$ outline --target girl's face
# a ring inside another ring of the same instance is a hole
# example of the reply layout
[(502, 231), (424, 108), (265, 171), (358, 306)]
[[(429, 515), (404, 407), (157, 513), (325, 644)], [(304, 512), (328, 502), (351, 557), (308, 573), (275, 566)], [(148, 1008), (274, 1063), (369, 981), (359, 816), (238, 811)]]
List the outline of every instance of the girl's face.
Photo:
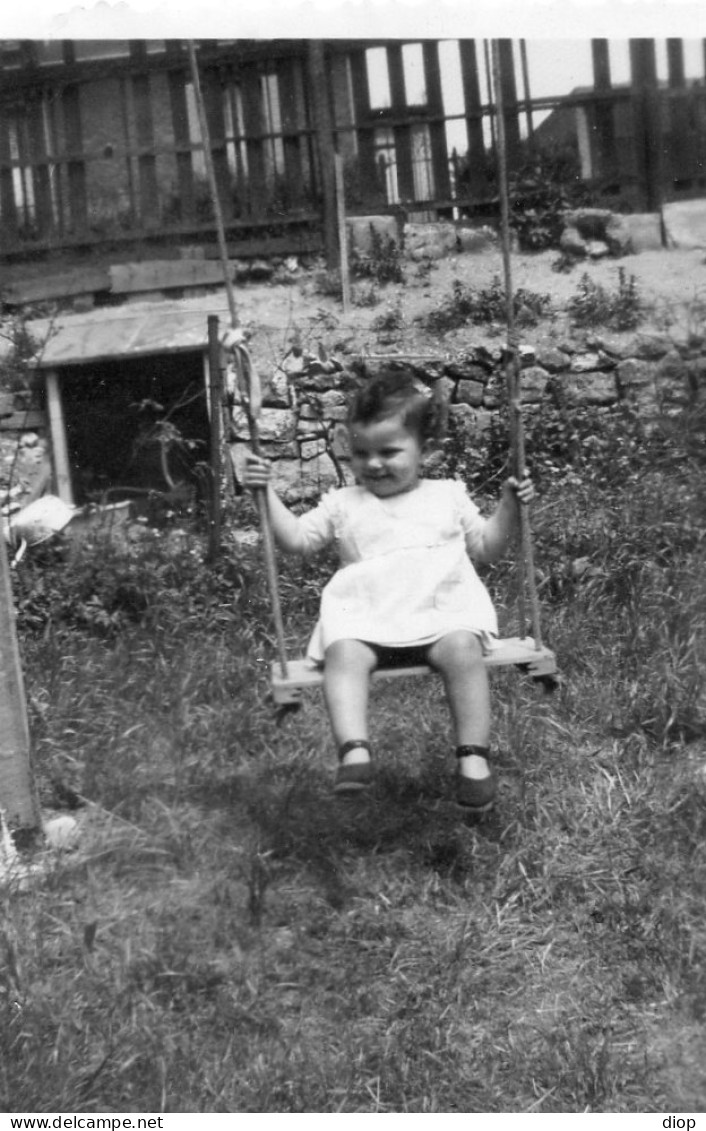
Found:
[(406, 427), (399, 415), (364, 424), (355, 422), (350, 429), (350, 440), (352, 467), (356, 482), (380, 498), (389, 497), (412, 489), (418, 484), (423, 448), (417, 435)]

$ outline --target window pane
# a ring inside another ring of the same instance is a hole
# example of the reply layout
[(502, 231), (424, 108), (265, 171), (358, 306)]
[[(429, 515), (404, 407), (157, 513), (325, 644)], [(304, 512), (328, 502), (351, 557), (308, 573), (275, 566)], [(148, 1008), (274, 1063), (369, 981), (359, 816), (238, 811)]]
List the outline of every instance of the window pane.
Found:
[(390, 108), (391, 100), (386, 48), (373, 48), (366, 50), (366, 60), (371, 108)]
[(402, 54), (406, 101), (407, 105), (425, 105), (427, 101), (427, 96), (424, 71), (422, 45), (419, 43), (402, 45)]

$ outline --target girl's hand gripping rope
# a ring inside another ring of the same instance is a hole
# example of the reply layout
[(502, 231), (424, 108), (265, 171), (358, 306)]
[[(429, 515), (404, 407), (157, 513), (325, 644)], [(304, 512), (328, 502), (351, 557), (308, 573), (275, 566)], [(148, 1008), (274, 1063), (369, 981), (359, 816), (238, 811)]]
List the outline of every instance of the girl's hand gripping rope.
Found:
[(503, 487), (503, 493), (510, 497), (516, 498), (520, 504), (527, 505), (535, 498), (535, 489), (529, 471), (525, 470), (520, 478), (513, 476), (507, 479)]
[(267, 487), (270, 482), (272, 473), (270, 462), (267, 460), (248, 451), (245, 457), (245, 461), (242, 473), (242, 477), (243, 485), (249, 489), (254, 490)]

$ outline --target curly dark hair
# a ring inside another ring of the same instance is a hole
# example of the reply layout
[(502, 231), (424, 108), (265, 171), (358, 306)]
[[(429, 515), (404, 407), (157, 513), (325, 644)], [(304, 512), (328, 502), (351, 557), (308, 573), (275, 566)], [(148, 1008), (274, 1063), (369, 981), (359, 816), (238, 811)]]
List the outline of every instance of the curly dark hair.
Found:
[(349, 428), (357, 424), (366, 424), (399, 415), (405, 428), (415, 433), (421, 445), (431, 440), (438, 441), (443, 437), (446, 414), (444, 402), (435, 390), (430, 391), (420, 384), (410, 370), (383, 370), (363, 385), (352, 398), (347, 419)]

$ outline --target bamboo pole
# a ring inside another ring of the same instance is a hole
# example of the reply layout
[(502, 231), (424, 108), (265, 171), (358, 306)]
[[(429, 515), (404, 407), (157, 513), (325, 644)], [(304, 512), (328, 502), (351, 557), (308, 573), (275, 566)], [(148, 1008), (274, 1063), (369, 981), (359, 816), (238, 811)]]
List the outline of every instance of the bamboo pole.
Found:
[(335, 153), (335, 176), (338, 231), (343, 312), (348, 315), (351, 305), (351, 296), (346, 218), (346, 212), (343, 167), (343, 160), (340, 153)]
[(192, 80), (204, 152), (204, 158), (212, 203), (221, 263), (223, 271), (232, 326), (236, 327), (238, 323), (231, 273), (225, 236), (225, 229), (212, 155), (210, 135), (200, 81), (198, 65), (193, 41), (188, 41), (188, 50)]

